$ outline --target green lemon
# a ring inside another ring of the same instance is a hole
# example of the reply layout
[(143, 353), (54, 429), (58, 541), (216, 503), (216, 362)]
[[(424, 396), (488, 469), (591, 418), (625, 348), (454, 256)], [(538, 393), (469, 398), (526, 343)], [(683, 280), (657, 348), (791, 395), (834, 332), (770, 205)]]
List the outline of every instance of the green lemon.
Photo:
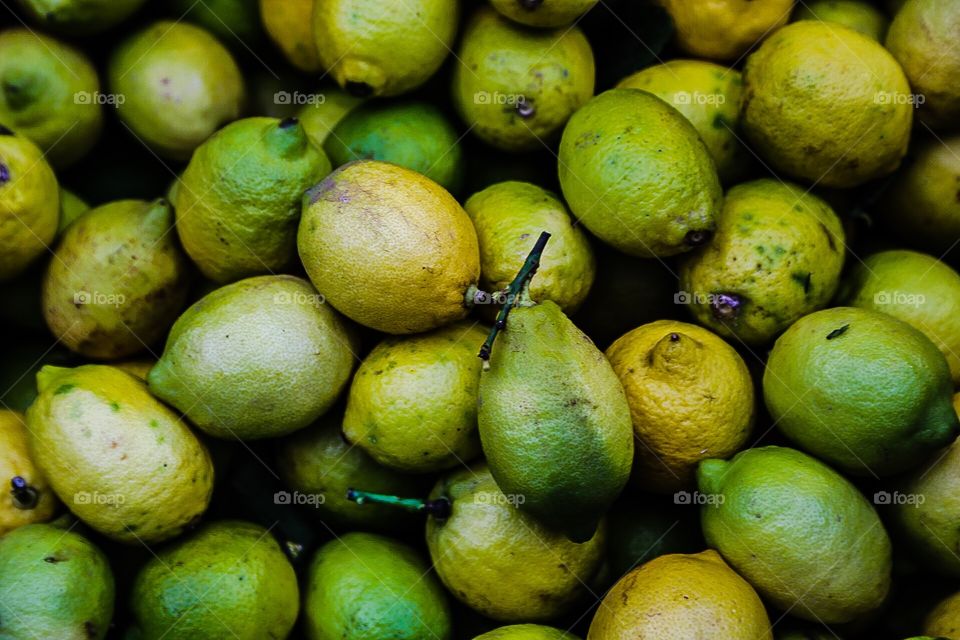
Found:
[(394, 534), (399, 529), (412, 530), (414, 524), (422, 526), (422, 521), (417, 515), (374, 504), (367, 505), (361, 509), (347, 498), (348, 490), (354, 488), (375, 492), (414, 495), (423, 494), (429, 487), (422, 477), (402, 473), (379, 464), (359, 447), (348, 442), (342, 431), (343, 412), (332, 410), (319, 419), (315, 424), (280, 440), (278, 444), (278, 471), (286, 486), (305, 495), (323, 496), (312, 502), (319, 516), (326, 522), (348, 528), (373, 529)]
[(60, 200), (60, 217), (58, 227), (58, 236), (62, 236), (63, 233), (70, 224), (91, 208), (84, 200), (71, 191), (61, 187), (59, 192)]
[(813, 0), (798, 4), (792, 18), (794, 20), (817, 20), (837, 23), (859, 32), (864, 35), (879, 42), (883, 42), (889, 25), (889, 20), (882, 11), (868, 2), (861, 0)]
[(684, 252), (707, 241), (713, 232), (722, 197), (717, 171), (708, 151), (693, 125), (676, 110), (651, 94), (635, 89), (613, 89), (594, 98), (574, 114), (564, 130), (559, 151), (559, 177), (564, 197), (574, 214), (595, 236), (623, 252), (643, 257), (666, 256)]
[(322, 151), (311, 144), (305, 131), (296, 119), (246, 118), (229, 124), (198, 147), (177, 186), (174, 203), (177, 216), (176, 228), (184, 249), (206, 278), (223, 283), (259, 274), (282, 272), (296, 263), (296, 237), (302, 193), (331, 171), (330, 163)]
[(575, 224), (562, 201), (553, 193), (528, 182), (507, 181), (492, 185), (470, 197), (463, 206), (476, 227), (480, 247), (481, 285), (485, 291), (496, 292), (505, 289), (522, 266), (533, 242), (540, 232), (547, 231), (552, 235), (530, 288), (530, 295), (534, 301), (552, 300), (566, 313), (571, 314), (579, 308), (589, 292), (594, 281), (596, 268), (593, 252), (585, 233)]
[(51, 164), (61, 168), (76, 161), (90, 150), (99, 138), (103, 120), (99, 79), (93, 65), (81, 51), (57, 40), (26, 29), (12, 29), (0, 33), (0, 121), (35, 142), (45, 153)]
[(354, 160), (369, 159), (390, 162), (419, 172), (450, 191), (456, 191), (459, 187), (464, 169), (458, 133), (438, 108), (430, 104), (421, 102), (401, 102), (397, 103), (369, 103), (351, 110), (336, 125), (322, 146), (335, 166), (340, 166)]
[(581, 16), (597, 4), (598, 0), (490, 0), (491, 5), (499, 12), (505, 16), (521, 24), (534, 27), (561, 27), (574, 22)]
[(482, 361), (477, 357), (477, 350), (487, 335), (487, 329), (474, 323), (461, 322), (425, 334), (388, 338), (375, 347), (359, 367), (350, 386), (343, 426), (345, 436), (380, 464), (406, 472), (430, 472), (461, 465), (480, 454), (480, 444), (477, 432), (477, 395)]
[(454, 104), (472, 133), (493, 146), (508, 151), (526, 151), (542, 148), (564, 125), (573, 113), (593, 96), (595, 75), (593, 52), (585, 35), (577, 26), (552, 30), (533, 30), (515, 23), (489, 8), (485, 7), (478, 10), (466, 24), (453, 73)]
[(960, 6), (952, 0), (908, 0), (896, 14), (890, 26), (885, 43), (887, 48), (901, 65), (918, 99), (919, 116), (922, 121), (932, 127), (940, 129), (954, 128), (960, 113), (960, 38), (956, 37), (960, 29)]
[(618, 83), (619, 88), (640, 89), (652, 93), (678, 110), (693, 124), (715, 162), (720, 176), (727, 183), (743, 173), (749, 157), (739, 138), (740, 109), (742, 97), (742, 80), (740, 72), (708, 61), (679, 59), (648, 67), (625, 78)]
[(109, 65), (109, 86), (117, 98), (117, 111), (124, 124), (141, 140), (162, 157), (173, 160), (187, 160), (196, 147), (224, 124), (238, 118), (244, 97), (244, 83), (239, 69), (227, 49), (205, 30), (183, 22), (159, 21), (127, 38), (112, 55)]
[(714, 459), (701, 462), (698, 473), (699, 489), (709, 501), (702, 508), (702, 525), (707, 542), (768, 601), (798, 617), (828, 623), (848, 622), (879, 608), (890, 587), (891, 543), (873, 507), (850, 482), (826, 465), (794, 449), (770, 446), (748, 449), (728, 461)]
[(352, 95), (334, 85), (333, 87), (324, 87), (322, 91), (311, 96), (303, 107), (299, 109), (297, 116), (310, 138), (317, 147), (323, 148), (324, 144), (330, 133), (339, 121), (354, 109), (365, 102), (364, 98)]
[(109, 29), (123, 21), (143, 5), (147, 0), (18, 0), (19, 4), (39, 23), (46, 28), (69, 35), (93, 35)]
[(261, 640), (267, 638), (286, 638), (293, 628), (299, 609), (299, 595), (296, 576), (290, 563), (269, 531), (257, 525), (239, 521), (221, 521), (210, 524), (154, 554), (136, 577), (130, 597), (131, 607), (143, 640), (192, 640), (200, 638), (233, 638), (237, 640)]
[(830, 22), (803, 20), (789, 25), (775, 32), (748, 58), (744, 68), (744, 99), (741, 113), (744, 132), (753, 149), (776, 169), (792, 176), (827, 187), (849, 188), (890, 173), (898, 167), (907, 150), (914, 110), (909, 82), (900, 66), (890, 53), (874, 40), (844, 26)]
[(319, 0), (314, 4), (313, 29), (320, 63), (341, 87), (358, 96), (392, 96), (407, 92), (422, 84), (435, 73), (452, 49), (458, 22), (458, 4), (443, 0), (418, 0), (414, 3), (402, 2), (383, 3), (379, 0)]
[(175, 412), (152, 396), (143, 381), (112, 366), (84, 365), (74, 369), (45, 366), (37, 376), (39, 395), (26, 413), (31, 455), (58, 496), (75, 515), (97, 531), (113, 539), (133, 544), (158, 542), (177, 535), (202, 515), (210, 501), (213, 483), (213, 467), (207, 450)]
[(239, 52), (256, 49), (263, 34), (260, 10), (258, 0), (205, 0), (199, 3), (192, 0), (171, 0), (169, 4), (171, 9), (170, 14), (178, 19), (193, 23), (209, 31), (228, 46)]
[(59, 191), (56, 177), (38, 147), (23, 136), (15, 135), (0, 124), (0, 282), (13, 279), (27, 269), (30, 264), (49, 251), (57, 232), (59, 217)]
[(697, 321), (726, 337), (734, 337), (751, 345), (765, 344), (799, 318), (826, 305), (836, 291), (845, 256), (844, 232), (841, 222), (827, 203), (798, 186), (771, 179), (763, 179), (737, 185), (729, 191), (717, 220), (716, 234), (708, 246), (690, 255), (680, 266), (680, 290), (674, 301), (689, 306)]
[(200, 429), (219, 438), (255, 439), (283, 435), (311, 424), (331, 407), (349, 379), (354, 356), (350, 329), (344, 321), (305, 280), (290, 275), (252, 277), (217, 289), (189, 307), (172, 327), (162, 356), (147, 377), (150, 389), (157, 397), (179, 409)]
[(518, 624), (501, 627), (476, 637), (472, 640), (579, 640), (577, 636), (553, 627), (534, 624)]
[(108, 632), (114, 607), (114, 580), (107, 557), (93, 544), (78, 533), (43, 524), (29, 524), (0, 538), (0, 590), (3, 594), (3, 614), (0, 618), (0, 637), (12, 639), (53, 638), (60, 640), (102, 640)]
[(110, 359), (125, 357), (144, 350), (164, 336), (186, 302), (190, 281), (189, 263), (173, 236), (174, 211), (165, 200), (153, 201), (126, 200), (110, 203), (94, 209), (70, 226), (62, 236), (44, 275), (42, 286), (43, 313), (48, 327), (71, 350), (91, 358)]
[(768, 410), (780, 430), (801, 447), (845, 471), (859, 475), (883, 475), (908, 470), (956, 437), (960, 424), (952, 404), (953, 386), (947, 362), (934, 343), (917, 329), (883, 312), (850, 307), (837, 307), (813, 313), (798, 320), (777, 340), (770, 354), (763, 377), (764, 396)]
[(449, 640), (451, 636), (451, 620), (446, 595), (425, 561), (413, 548), (385, 537), (368, 533), (351, 532), (324, 545), (314, 557), (310, 565), (304, 601), (305, 632), (308, 640), (361, 640), (387, 638), (398, 640)]
[(936, 258), (925, 254), (904, 250), (891, 250), (877, 253), (860, 260), (853, 268), (839, 297), (844, 304), (884, 312), (906, 322), (922, 332), (939, 348), (948, 362), (954, 382), (960, 382), (960, 274)]
[(601, 568), (606, 526), (601, 524), (596, 533), (583, 543), (573, 543), (562, 534), (547, 528), (518, 509), (526, 495), (502, 493), (486, 465), (481, 463), (470, 468), (457, 470), (441, 478), (429, 496), (434, 500), (444, 499), (450, 503), (450, 515), (445, 518), (429, 517), (427, 524), (427, 542), (435, 571), (450, 592), (462, 602), (486, 617), (505, 622), (540, 622), (558, 617), (589, 594), (588, 585)]

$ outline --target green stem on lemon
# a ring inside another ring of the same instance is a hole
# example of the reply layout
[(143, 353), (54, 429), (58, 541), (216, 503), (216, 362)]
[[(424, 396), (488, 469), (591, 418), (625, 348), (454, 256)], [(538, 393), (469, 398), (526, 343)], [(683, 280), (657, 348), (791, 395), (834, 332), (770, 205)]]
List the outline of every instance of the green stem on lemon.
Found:
[(427, 500), (416, 498), (402, 498), (395, 496), (356, 490), (351, 488), (347, 492), (347, 499), (361, 505), (368, 503), (385, 505), (404, 509), (410, 511), (429, 514), (439, 518), (446, 518), (450, 513), (451, 502), (446, 498), (441, 497), (434, 500)]
[(506, 300), (498, 314), (495, 323), (482, 346), (478, 355), (485, 363), (489, 360), (494, 342), (499, 332), (505, 328), (508, 315), (515, 305), (520, 293), (536, 272), (539, 266), (542, 254), (551, 234), (543, 230), (524, 264), (506, 290)]

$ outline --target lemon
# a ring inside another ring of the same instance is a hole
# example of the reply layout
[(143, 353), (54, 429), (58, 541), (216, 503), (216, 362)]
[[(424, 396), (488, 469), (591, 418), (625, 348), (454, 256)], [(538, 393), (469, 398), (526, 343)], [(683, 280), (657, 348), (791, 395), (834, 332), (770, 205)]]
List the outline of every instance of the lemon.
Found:
[(707, 241), (713, 232), (722, 197), (717, 171), (708, 151), (692, 124), (677, 111), (650, 93), (634, 89), (613, 89), (594, 98), (574, 114), (565, 127), (559, 149), (559, 178), (563, 194), (574, 215), (597, 237), (623, 252), (643, 257), (668, 256), (686, 251)]
[(896, 520), (915, 554), (931, 568), (945, 574), (956, 576), (960, 575), (960, 561), (954, 551), (960, 547), (960, 533), (955, 525), (960, 515), (960, 440), (955, 440), (946, 451), (936, 456), (927, 464), (916, 472), (903, 484), (898, 487), (898, 493), (906, 498), (892, 505)]
[(317, 147), (322, 148), (329, 134), (340, 120), (356, 107), (364, 103), (364, 98), (354, 96), (337, 87), (326, 87), (298, 111), (297, 116), (310, 138)]
[(960, 591), (947, 597), (936, 605), (934, 609), (929, 613), (924, 623), (924, 633), (933, 636), (943, 636), (952, 640), (960, 636)]
[(857, 31), (870, 38), (879, 42), (883, 42), (890, 21), (881, 10), (862, 0), (814, 0), (798, 4), (792, 20), (817, 20), (837, 23)]
[(60, 200), (60, 217), (58, 225), (58, 235), (62, 235), (63, 233), (70, 224), (91, 208), (88, 204), (73, 192), (61, 187), (59, 192)]
[(960, 6), (952, 0), (908, 0), (895, 15), (886, 38), (886, 46), (903, 68), (918, 98), (923, 100), (919, 105), (919, 118), (931, 127), (947, 129), (955, 127), (960, 113), (960, 40), (956, 37), (960, 29)]
[(59, 200), (57, 179), (39, 148), (25, 137), (14, 134), (0, 124), (0, 282), (14, 278), (24, 271), (32, 262), (48, 251), (56, 235), (59, 217)]
[(117, 111), (121, 119), (132, 132), (159, 155), (172, 160), (188, 160), (194, 149), (222, 125), (239, 117), (244, 95), (244, 82), (240, 71), (228, 50), (206, 31), (190, 24), (159, 21), (131, 36), (112, 54), (108, 70), (110, 91), (123, 98), (117, 102)]
[(541, 231), (548, 231), (551, 237), (535, 277), (530, 284), (530, 296), (534, 301), (553, 300), (569, 315), (578, 309), (588, 294), (594, 281), (596, 269), (593, 252), (585, 234), (574, 222), (562, 201), (552, 193), (538, 186), (526, 182), (508, 181), (492, 185), (470, 197), (463, 206), (476, 227), (480, 250), (481, 284), (485, 291), (497, 292), (505, 289), (523, 265), (530, 248)]
[(458, 4), (442, 0), (421, 0), (384, 3), (379, 0), (316, 0), (313, 13), (313, 29), (320, 63), (340, 86), (359, 96), (392, 96), (407, 92), (422, 84), (435, 73), (452, 49), (458, 22)]
[(476, 233), (470, 219), (453, 197), (439, 185), (412, 170), (379, 161), (356, 161), (339, 168), (305, 194), (298, 236), (298, 251), (311, 281), (333, 306), (356, 322), (383, 332), (398, 334), (422, 332), (456, 321), (466, 315), (465, 298), (468, 288), (479, 280), (479, 252)]
[(313, 13), (315, 0), (259, 0), (260, 13), (264, 27), (271, 39), (281, 51), (288, 62), (300, 70), (309, 73), (316, 73), (322, 71), (323, 67), (320, 60), (313, 32)]
[(534, 27), (562, 27), (576, 21), (581, 16), (597, 4), (598, 0), (490, 0), (491, 5), (503, 15), (521, 24)]
[(673, 19), (677, 44), (687, 53), (700, 57), (719, 60), (732, 60), (740, 57), (757, 44), (787, 22), (794, 4), (794, 0), (770, 0), (758, 4), (750, 0), (713, 0), (707, 3), (687, 0), (659, 0)]
[(706, 541), (768, 601), (798, 617), (823, 623), (845, 623), (879, 608), (890, 587), (891, 543), (872, 505), (849, 481), (826, 465), (794, 449), (770, 446), (745, 450), (729, 461), (714, 459), (701, 462), (698, 471), (699, 491), (711, 501), (702, 507), (701, 520)]
[(464, 170), (464, 161), (460, 143), (461, 136), (438, 107), (426, 102), (398, 102), (386, 104), (370, 103), (350, 110), (336, 125), (322, 146), (335, 167), (357, 159), (370, 159), (393, 163), (417, 171), (454, 193), (458, 191)]
[(960, 151), (960, 136), (920, 139), (912, 153), (912, 161), (892, 176), (883, 197), (877, 204), (878, 219), (887, 230), (921, 249), (938, 255), (952, 248), (960, 231)]
[(28, 451), (28, 435), (23, 415), (18, 412), (0, 408), (0, 479), (6, 486), (0, 487), (0, 537), (20, 526), (47, 521), (53, 516), (57, 503), (56, 498), (45, 478), (35, 465)]
[(27, 411), (30, 452), (39, 469), (44, 473), (56, 493), (71, 511), (92, 528), (113, 539), (128, 543), (154, 543), (177, 535), (202, 515), (211, 500), (214, 472), (208, 451), (177, 414), (150, 394), (142, 381), (116, 368), (102, 365), (85, 365), (73, 369), (47, 366), (36, 376), (40, 395)]
[(388, 338), (375, 347), (359, 367), (350, 386), (343, 426), (344, 436), (382, 465), (408, 472), (430, 472), (457, 466), (469, 461), (480, 453), (476, 401), (482, 361), (477, 357), (478, 345), (483, 343), (488, 330), (477, 324), (462, 322), (420, 335)]
[(472, 640), (579, 640), (576, 636), (553, 627), (534, 624), (518, 624), (498, 628), (476, 637)]
[(305, 190), (330, 172), (331, 165), (324, 153), (311, 144), (305, 131), (296, 119), (246, 118), (227, 125), (198, 147), (178, 184), (174, 201), (177, 217), (176, 229), (185, 250), (204, 276), (216, 282), (225, 283), (260, 274), (282, 272), (296, 264), (296, 235), (300, 214), (300, 201)]
[(722, 637), (726, 640), (773, 640), (771, 625), (759, 596), (747, 582), (728, 566), (715, 550), (707, 550), (701, 553), (688, 555), (676, 554), (662, 556), (647, 563), (623, 577), (604, 597), (591, 623), (587, 640), (630, 640), (638, 638), (656, 638), (660, 640), (686, 640), (692, 638)]
[(648, 67), (625, 78), (618, 83), (617, 87), (639, 89), (652, 93), (682, 113), (694, 126), (707, 147), (717, 167), (720, 176), (725, 182), (734, 179), (742, 173), (748, 157), (738, 137), (742, 91), (741, 72), (706, 61), (677, 59)]
[(894, 474), (916, 466), (939, 448), (952, 441), (960, 430), (960, 423), (952, 406), (953, 387), (948, 364), (936, 346), (921, 331), (883, 312), (850, 307), (838, 307), (812, 313), (800, 319), (779, 338), (769, 356), (762, 380), (766, 405), (780, 430), (803, 448), (843, 470), (858, 475)]
[(876, 253), (861, 260), (853, 267), (840, 297), (843, 304), (884, 312), (906, 322), (922, 332), (940, 349), (948, 363), (955, 383), (960, 382), (960, 274), (936, 258), (925, 254), (904, 250), (893, 250)]
[(81, 51), (56, 39), (24, 29), (11, 29), (0, 33), (0, 121), (35, 142), (45, 153), (51, 164), (60, 167), (68, 166), (86, 154), (98, 140), (103, 121), (99, 78), (91, 62)]
[(852, 187), (893, 172), (907, 151), (914, 109), (907, 79), (896, 60), (876, 41), (839, 24), (805, 20), (788, 25), (775, 33), (747, 60), (744, 71), (743, 131), (755, 150), (776, 169), (795, 177), (828, 187)]
[(454, 104), (472, 133), (493, 146), (508, 151), (527, 151), (542, 148), (563, 126), (574, 112), (593, 96), (595, 76), (593, 52), (585, 34), (576, 26), (552, 30), (533, 30), (515, 23), (489, 8), (478, 9), (466, 24), (453, 73)]
[(147, 0), (18, 0), (20, 5), (38, 22), (46, 28), (70, 35), (93, 35), (109, 29), (123, 21), (143, 5)]
[(770, 179), (762, 179), (735, 186), (728, 192), (718, 219), (715, 237), (706, 247), (690, 255), (680, 266), (680, 290), (675, 301), (688, 305), (697, 320), (723, 336), (732, 337), (751, 345), (765, 344), (799, 318), (826, 305), (837, 289), (845, 252), (843, 226), (827, 203), (798, 186)]
[(751, 431), (755, 412), (753, 385), (746, 365), (734, 349), (710, 331), (694, 325), (668, 320), (661, 320), (636, 328), (618, 339), (607, 349), (606, 354), (625, 389), (638, 442), (632, 479), (645, 489), (661, 492), (673, 492), (694, 487), (696, 465), (705, 458), (727, 458), (743, 447)]

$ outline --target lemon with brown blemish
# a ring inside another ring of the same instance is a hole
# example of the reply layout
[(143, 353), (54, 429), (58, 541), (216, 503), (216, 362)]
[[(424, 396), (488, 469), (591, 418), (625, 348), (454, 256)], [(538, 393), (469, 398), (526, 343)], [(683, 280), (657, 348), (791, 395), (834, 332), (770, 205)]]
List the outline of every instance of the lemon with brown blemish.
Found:
[(489, 144), (507, 151), (526, 151), (543, 148), (558, 133), (573, 113), (593, 96), (595, 76), (594, 59), (590, 44), (579, 27), (536, 30), (516, 24), (487, 6), (478, 10), (466, 24), (453, 73), (454, 104), (471, 132)]
[(891, 173), (898, 167), (907, 150), (914, 112), (910, 86), (902, 69), (893, 56), (876, 41), (842, 25), (828, 22), (804, 20), (786, 26), (769, 37), (747, 60), (743, 71), (744, 95), (741, 117), (744, 133), (752, 148), (776, 169), (792, 176), (827, 187), (850, 188)]
[(458, 202), (438, 184), (412, 170), (380, 161), (360, 160), (339, 168), (305, 194), (297, 242), (300, 257), (312, 282), (333, 306), (356, 322), (389, 334), (420, 333), (466, 317), (480, 272), (478, 240), (473, 224)]
[(738, 136), (742, 95), (742, 77), (739, 71), (706, 61), (679, 59), (648, 67), (625, 78), (616, 87), (640, 89), (652, 93), (678, 110), (693, 124), (714, 160), (721, 178), (726, 182), (742, 173), (749, 157)]
[(688, 305), (697, 321), (722, 335), (753, 345), (765, 344), (800, 317), (825, 306), (837, 290), (845, 255), (844, 232), (839, 218), (825, 202), (798, 186), (768, 179), (739, 184), (728, 192), (717, 221), (716, 235), (707, 246), (689, 256), (680, 266), (680, 291), (675, 298), (676, 302)]
[(212, 494), (214, 469), (208, 452), (182, 419), (172, 410), (151, 395), (142, 381), (116, 368), (104, 365), (86, 365), (75, 368), (45, 366), (37, 376), (39, 395), (26, 413), (31, 455), (57, 495), (75, 515), (104, 536), (129, 544), (158, 542), (178, 535), (205, 512)]
[(733, 348), (716, 335), (701, 327), (681, 322), (661, 320), (636, 328), (618, 339), (607, 349), (606, 354), (624, 387), (631, 412), (635, 435), (641, 444), (635, 447), (635, 460), (632, 478), (644, 489), (662, 492), (673, 492), (694, 487), (696, 465), (705, 458), (727, 458), (744, 446), (752, 428), (755, 413), (753, 383), (745, 363)]

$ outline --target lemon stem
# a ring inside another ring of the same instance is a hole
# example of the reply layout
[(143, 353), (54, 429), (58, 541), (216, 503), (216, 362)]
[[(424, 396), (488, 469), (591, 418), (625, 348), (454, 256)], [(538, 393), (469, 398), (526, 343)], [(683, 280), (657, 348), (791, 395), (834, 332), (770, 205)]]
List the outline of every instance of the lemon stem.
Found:
[(346, 498), (360, 505), (368, 503), (385, 505), (404, 509), (413, 512), (430, 514), (438, 518), (446, 518), (450, 512), (450, 501), (443, 497), (433, 500), (427, 500), (416, 498), (402, 498), (395, 496), (356, 490), (348, 489)]
[(26, 480), (20, 476), (16, 476), (11, 479), (11, 493), (15, 507), (22, 510), (29, 510), (35, 508), (39, 500), (38, 492), (26, 482)]
[(543, 231), (526, 259), (524, 264), (506, 290), (506, 300), (498, 314), (496, 320), (478, 354), (481, 359), (485, 361), (489, 360), (494, 342), (499, 332), (505, 329), (508, 315), (516, 303), (520, 293), (537, 271), (543, 251), (550, 237), (549, 232)]

